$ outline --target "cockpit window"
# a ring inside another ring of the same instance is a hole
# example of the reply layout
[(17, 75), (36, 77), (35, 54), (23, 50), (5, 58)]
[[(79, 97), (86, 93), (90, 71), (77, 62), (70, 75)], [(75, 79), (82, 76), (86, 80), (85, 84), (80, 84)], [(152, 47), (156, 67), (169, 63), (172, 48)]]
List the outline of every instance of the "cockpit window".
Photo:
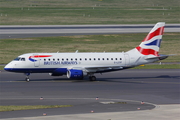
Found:
[(14, 59), (14, 61), (18, 61), (22, 58), (18, 57)]
[(25, 61), (25, 58), (18, 57), (13, 60), (15, 61)]
[(25, 58), (21, 58), (21, 61), (25, 61)]

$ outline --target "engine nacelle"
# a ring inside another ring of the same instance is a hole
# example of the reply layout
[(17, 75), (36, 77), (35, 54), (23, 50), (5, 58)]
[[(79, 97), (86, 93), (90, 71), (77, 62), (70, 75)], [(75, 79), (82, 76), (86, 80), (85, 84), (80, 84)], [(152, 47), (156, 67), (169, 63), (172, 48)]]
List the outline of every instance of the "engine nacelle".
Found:
[(62, 76), (64, 74), (54, 73), (49, 73), (50, 76)]
[(79, 70), (71, 69), (67, 71), (67, 78), (74, 79), (83, 79), (84, 75), (82, 70)]

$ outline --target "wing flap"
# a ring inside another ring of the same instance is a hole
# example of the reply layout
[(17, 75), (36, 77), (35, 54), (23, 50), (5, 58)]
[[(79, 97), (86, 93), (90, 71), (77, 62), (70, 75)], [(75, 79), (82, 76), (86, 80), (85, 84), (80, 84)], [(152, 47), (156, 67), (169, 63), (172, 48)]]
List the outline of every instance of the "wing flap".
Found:
[(120, 70), (124, 68), (121, 66), (97, 66), (95, 67), (85, 67), (86, 70), (90, 72), (102, 72), (100, 71), (104, 72), (102, 71), (113, 70)]
[(73, 69), (82, 70), (86, 72), (94, 73), (97, 72), (102, 72), (100, 71), (104, 72), (102, 71), (116, 70), (120, 70), (124, 68), (121, 66), (96, 66), (90, 67), (91, 66), (87, 67), (73, 67), (68, 69)]

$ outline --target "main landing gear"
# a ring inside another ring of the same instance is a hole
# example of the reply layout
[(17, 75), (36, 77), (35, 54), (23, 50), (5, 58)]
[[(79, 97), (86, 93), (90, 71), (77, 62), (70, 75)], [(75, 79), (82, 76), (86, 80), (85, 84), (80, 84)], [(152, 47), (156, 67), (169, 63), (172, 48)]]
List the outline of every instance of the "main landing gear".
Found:
[(25, 73), (26, 77), (25, 79), (28, 83), (30, 80), (29, 78), (30, 74), (31, 73)]
[(89, 80), (92, 81), (96, 81), (96, 77), (94, 76), (89, 76)]

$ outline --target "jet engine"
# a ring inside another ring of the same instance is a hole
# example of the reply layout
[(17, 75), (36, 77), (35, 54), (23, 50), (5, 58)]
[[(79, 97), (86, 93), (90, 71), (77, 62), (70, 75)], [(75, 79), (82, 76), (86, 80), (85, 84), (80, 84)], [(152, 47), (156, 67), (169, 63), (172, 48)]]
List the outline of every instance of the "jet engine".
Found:
[(67, 71), (67, 78), (74, 79), (83, 79), (84, 76), (88, 74), (86, 73), (81, 70), (80, 70), (71, 69)]

